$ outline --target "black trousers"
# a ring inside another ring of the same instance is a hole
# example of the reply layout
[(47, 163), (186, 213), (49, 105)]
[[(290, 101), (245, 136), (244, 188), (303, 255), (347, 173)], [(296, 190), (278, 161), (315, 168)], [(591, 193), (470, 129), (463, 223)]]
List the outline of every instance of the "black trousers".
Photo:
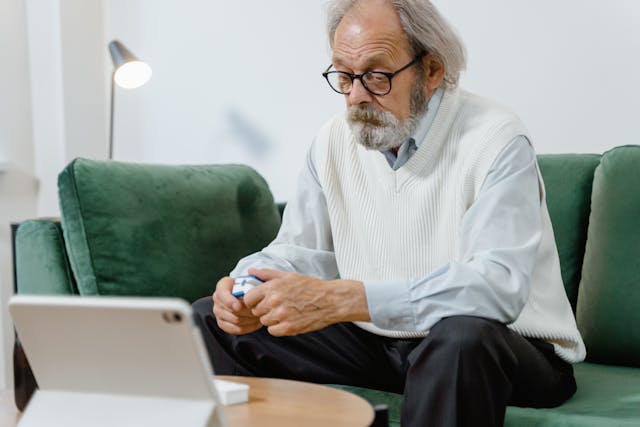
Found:
[(459, 316), (443, 319), (433, 327), (427, 337), (416, 339), (393, 339), (372, 334), (350, 323), (335, 324), (318, 331), (292, 337), (272, 337), (265, 328), (246, 335), (230, 335), (220, 329), (212, 312), (212, 300), (209, 296), (193, 303), (195, 320), (202, 332), (209, 356), (216, 374), (285, 378), (320, 383), (333, 383), (371, 388), (404, 394), (402, 417), (402, 426), (502, 426), (507, 405), (534, 407), (552, 407), (560, 404), (573, 395), (576, 389), (572, 366), (557, 357), (551, 345), (541, 340), (525, 338), (498, 322), (476, 317)]

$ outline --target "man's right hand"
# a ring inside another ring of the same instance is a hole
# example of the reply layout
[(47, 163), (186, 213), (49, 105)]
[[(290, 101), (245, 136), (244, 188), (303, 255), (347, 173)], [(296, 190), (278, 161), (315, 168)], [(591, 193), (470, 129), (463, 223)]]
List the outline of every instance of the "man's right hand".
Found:
[(213, 294), (213, 313), (217, 321), (218, 326), (224, 331), (231, 334), (245, 334), (253, 332), (259, 329), (263, 326), (260, 322), (259, 317), (254, 316), (241, 299), (236, 298), (232, 295), (232, 291), (235, 280), (230, 277), (224, 277), (217, 283), (215, 292)]

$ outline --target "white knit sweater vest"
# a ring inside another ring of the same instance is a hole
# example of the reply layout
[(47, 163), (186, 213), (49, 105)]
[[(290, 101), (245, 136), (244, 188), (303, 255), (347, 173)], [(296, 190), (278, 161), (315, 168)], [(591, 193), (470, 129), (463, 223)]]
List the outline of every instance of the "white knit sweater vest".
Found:
[[(367, 150), (355, 142), (343, 117), (335, 117), (323, 127), (315, 143), (315, 161), (321, 186), (326, 197), (339, 273), (342, 278), (360, 280), (408, 280), (420, 278), (451, 261), (460, 261), (461, 223), (463, 216), (473, 203), (495, 158), (504, 147), (518, 135), (527, 135), (526, 129), (514, 114), (486, 100), (459, 90), (447, 90), (444, 95), (434, 121), (419, 149), (403, 167), (394, 172), (379, 152)], [(544, 187), (540, 174), (541, 210), (544, 230), (533, 275), (529, 298), (521, 314), (509, 327), (525, 336), (543, 339), (553, 344), (558, 355), (571, 363), (584, 359), (585, 349), (562, 284), (558, 255), (544, 196)], [(380, 335), (402, 338), (425, 336), (429, 331), (392, 331), (380, 329), (371, 323), (357, 322), (358, 326)]]

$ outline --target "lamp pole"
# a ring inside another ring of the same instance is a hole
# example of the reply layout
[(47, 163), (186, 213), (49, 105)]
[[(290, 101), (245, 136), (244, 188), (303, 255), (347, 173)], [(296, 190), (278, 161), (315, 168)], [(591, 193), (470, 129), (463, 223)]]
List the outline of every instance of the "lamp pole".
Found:
[(110, 125), (109, 134), (108, 157), (109, 160), (113, 160), (113, 141), (114, 119), (114, 112), (115, 92), (114, 88), (115, 82), (115, 68), (111, 74), (111, 80), (110, 84), (111, 88), (110, 93)]
[(116, 84), (124, 88), (129, 89), (136, 88), (146, 83), (151, 78), (151, 68), (145, 63), (137, 59), (122, 43), (117, 40), (113, 40), (108, 45), (108, 49), (110, 53), (113, 65), (111, 77), (110, 106), (110, 119), (108, 156), (109, 160), (113, 160), (113, 150), (115, 87)]

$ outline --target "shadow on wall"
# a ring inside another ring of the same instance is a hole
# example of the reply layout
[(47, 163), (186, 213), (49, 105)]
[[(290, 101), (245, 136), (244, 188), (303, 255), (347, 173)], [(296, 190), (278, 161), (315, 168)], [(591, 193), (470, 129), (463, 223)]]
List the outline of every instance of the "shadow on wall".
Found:
[(266, 133), (260, 129), (256, 123), (251, 121), (252, 120), (238, 110), (232, 109), (226, 110), (226, 116), (229, 127), (229, 131), (233, 141), (244, 146), (252, 157), (260, 158), (273, 149), (274, 145)]

